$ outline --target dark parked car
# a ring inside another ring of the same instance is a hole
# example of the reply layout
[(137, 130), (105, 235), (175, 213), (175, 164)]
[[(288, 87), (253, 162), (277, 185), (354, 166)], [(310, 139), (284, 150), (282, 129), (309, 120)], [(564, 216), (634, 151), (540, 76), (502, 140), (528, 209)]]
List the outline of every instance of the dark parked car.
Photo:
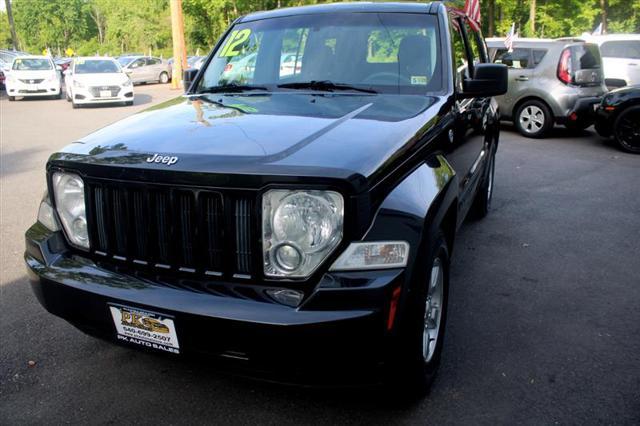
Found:
[(636, 85), (615, 90), (610, 92), (603, 97), (602, 101), (597, 110), (595, 127), (597, 132), (604, 137), (613, 137), (620, 147), (629, 152), (640, 154), (640, 85)]
[[(224, 359), (260, 371), (275, 371), (280, 379), (305, 381), (360, 371), (376, 372), (365, 376), (394, 385), (394, 392), (425, 390), (432, 381), (440, 359), (447, 313), (450, 262), (457, 230), (469, 212), (478, 219), (489, 212), (500, 126), (495, 96), (507, 91), (506, 66), (489, 63), (482, 35), (472, 29), (466, 18), (437, 3), (363, 3), (323, 5), (255, 13), (237, 20), (220, 41), (200, 71), (185, 71), (186, 95), (106, 127), (51, 155), (47, 165), (48, 192), (41, 203), (37, 222), (27, 231), (25, 258), (35, 294), (46, 309), (92, 335), (129, 345), (180, 354), (206, 354), (211, 360)], [(225, 74), (228, 62), (257, 53), (255, 67), (237, 83)], [(300, 68), (280, 75), (283, 53), (294, 50), (305, 56)]]

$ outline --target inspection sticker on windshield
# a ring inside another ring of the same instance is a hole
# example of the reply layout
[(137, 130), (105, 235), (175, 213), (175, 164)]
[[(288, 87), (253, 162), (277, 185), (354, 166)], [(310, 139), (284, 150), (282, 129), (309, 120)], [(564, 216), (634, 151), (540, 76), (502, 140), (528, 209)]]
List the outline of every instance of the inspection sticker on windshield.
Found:
[(411, 84), (414, 85), (426, 85), (427, 83), (427, 77), (425, 76), (411, 76)]
[(179, 345), (174, 324), (173, 319), (160, 314), (148, 312), (132, 308), (110, 304), (109, 308), (117, 331), (117, 338), (122, 341), (177, 354), (179, 353)]

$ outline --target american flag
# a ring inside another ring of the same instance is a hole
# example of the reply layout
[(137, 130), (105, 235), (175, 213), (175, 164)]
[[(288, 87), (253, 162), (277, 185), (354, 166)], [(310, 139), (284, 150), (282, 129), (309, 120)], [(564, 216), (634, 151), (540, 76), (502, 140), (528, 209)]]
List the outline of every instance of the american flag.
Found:
[(479, 31), (480, 29), (481, 16), (480, 13), (480, 0), (465, 0), (464, 13), (468, 16), (470, 25), (475, 31)]
[(505, 39), (504, 43), (505, 47), (508, 49), (508, 53), (513, 51), (513, 43), (516, 37), (515, 30), (515, 23), (513, 23)]

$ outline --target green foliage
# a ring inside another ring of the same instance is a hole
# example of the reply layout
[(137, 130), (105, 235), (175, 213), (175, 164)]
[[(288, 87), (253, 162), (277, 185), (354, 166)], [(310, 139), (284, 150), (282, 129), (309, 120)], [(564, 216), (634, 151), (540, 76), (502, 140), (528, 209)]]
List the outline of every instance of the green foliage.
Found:
[[(37, 54), (47, 47), (56, 53), (69, 47), (79, 54), (106, 54), (117, 55), (123, 52), (151, 52), (155, 55), (172, 56), (172, 48), (169, 0), (13, 0), (13, 10), (20, 47)], [(531, 34), (529, 22), (529, 8), (531, 0), (481, 0), (482, 24), (486, 35), (488, 28), (488, 4), (492, 1), (495, 6), (494, 24), (497, 36), (504, 36), (514, 21), (521, 36), (550, 37), (577, 36), (584, 32), (591, 32), (601, 21), (601, 0), (536, 0), (535, 32)], [(201, 54), (207, 53), (225, 30), (237, 17), (253, 11), (325, 2), (321, 0), (183, 0), (186, 42), (189, 53), (194, 54), (199, 49)], [(640, 0), (606, 0), (609, 32), (640, 32)], [(10, 47), (11, 42), (6, 13), (0, 11), (0, 48)], [(372, 45), (372, 54), (380, 60), (387, 56), (384, 46)], [(460, 7), (464, 6), (464, 0), (454, 0), (454, 4)]]

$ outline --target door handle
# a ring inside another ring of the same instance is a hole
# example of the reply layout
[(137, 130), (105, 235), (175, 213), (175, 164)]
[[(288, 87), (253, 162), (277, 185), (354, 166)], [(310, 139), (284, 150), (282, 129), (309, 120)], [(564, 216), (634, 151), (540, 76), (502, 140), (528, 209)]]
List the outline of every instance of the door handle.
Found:
[(528, 77), (524, 76), (520, 76), (515, 79), (517, 81), (528, 81), (529, 79)]

